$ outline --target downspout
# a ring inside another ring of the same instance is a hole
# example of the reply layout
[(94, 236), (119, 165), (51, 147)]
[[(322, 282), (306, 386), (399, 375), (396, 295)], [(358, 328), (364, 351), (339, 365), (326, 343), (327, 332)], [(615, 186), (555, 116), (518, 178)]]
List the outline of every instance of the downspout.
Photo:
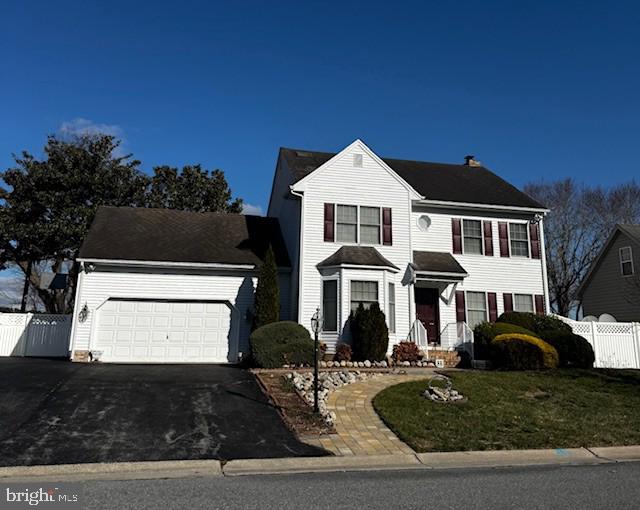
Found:
[(542, 267), (543, 287), (545, 306), (545, 311), (547, 315), (551, 312), (549, 294), (547, 274), (546, 249), (545, 243), (544, 228), (544, 218), (539, 222), (540, 232), (540, 236)]
[(304, 193), (294, 191), (290, 185), (290, 193), (295, 196), (300, 198), (300, 224), (299, 239), (298, 262), (298, 292), (297, 321), (300, 325), (304, 323), (301, 317), (302, 311), (302, 288), (303, 290), (302, 282), (303, 272), (304, 238)]

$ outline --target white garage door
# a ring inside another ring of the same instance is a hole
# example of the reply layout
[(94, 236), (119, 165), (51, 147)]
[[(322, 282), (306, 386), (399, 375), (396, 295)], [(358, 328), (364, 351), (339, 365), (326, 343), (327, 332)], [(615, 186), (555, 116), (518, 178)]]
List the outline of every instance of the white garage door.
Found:
[(229, 362), (230, 332), (230, 307), (224, 303), (201, 302), (162, 301), (109, 300), (100, 308), (97, 327), (96, 343), (93, 349), (102, 351), (101, 361), (112, 362)]

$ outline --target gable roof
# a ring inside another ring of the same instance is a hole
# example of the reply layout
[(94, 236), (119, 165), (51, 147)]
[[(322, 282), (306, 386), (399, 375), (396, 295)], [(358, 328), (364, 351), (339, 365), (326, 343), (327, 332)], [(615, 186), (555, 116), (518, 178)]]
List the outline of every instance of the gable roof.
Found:
[(324, 260), (318, 263), (317, 267), (331, 267), (343, 265), (375, 266), (380, 267), (386, 267), (398, 270), (396, 266), (379, 253), (374, 247), (360, 246), (342, 246), (333, 254)]
[(290, 267), (289, 259), (277, 219), (257, 216), (219, 213), (202, 213), (164, 209), (117, 207), (100, 207), (80, 250), (79, 259), (96, 259), (142, 261), (227, 264), (232, 265), (260, 265), (270, 243), (272, 244), (278, 267)]
[[(535, 200), (483, 166), (473, 166), (384, 158), (380, 158), (409, 185), (428, 200), (544, 209), (545, 207)], [(280, 148), (280, 155), (286, 161), (292, 176), (292, 184), (304, 178), (337, 154), (335, 153), (312, 151), (302, 149)]]
[(444, 273), (457, 274), (465, 277), (468, 273), (450, 253), (445, 252), (413, 251), (413, 266), (416, 271), (428, 273)]
[(636, 224), (618, 224), (604, 244), (600, 252), (591, 265), (586, 275), (580, 284), (577, 291), (577, 295), (581, 298), (588, 284), (616, 238), (617, 238), (618, 234), (624, 234), (632, 241), (639, 245), (640, 245), (640, 225)]

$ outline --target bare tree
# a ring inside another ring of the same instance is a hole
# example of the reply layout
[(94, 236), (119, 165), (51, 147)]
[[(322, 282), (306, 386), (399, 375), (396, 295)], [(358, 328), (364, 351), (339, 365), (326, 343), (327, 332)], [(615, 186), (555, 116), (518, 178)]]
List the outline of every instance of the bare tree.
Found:
[(640, 187), (633, 181), (610, 188), (590, 187), (577, 183), (570, 178), (559, 181), (532, 183), (525, 186), (524, 191), (552, 210), (545, 220), (545, 239), (550, 299), (552, 308), (559, 314), (566, 316), (576, 307), (576, 294), (579, 286), (610, 234), (618, 223), (640, 223)]

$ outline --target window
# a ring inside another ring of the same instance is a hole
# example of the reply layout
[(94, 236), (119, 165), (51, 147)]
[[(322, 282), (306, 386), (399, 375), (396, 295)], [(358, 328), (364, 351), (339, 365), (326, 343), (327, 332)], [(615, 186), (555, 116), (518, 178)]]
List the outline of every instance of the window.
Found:
[(514, 294), (513, 309), (518, 312), (527, 312), (534, 313), (534, 307), (533, 296), (528, 294)]
[(363, 167), (363, 155), (361, 154), (354, 154), (353, 157), (353, 163), (354, 167)]
[(464, 253), (467, 254), (483, 254), (482, 246), (483, 242), (481, 221), (477, 220), (469, 220), (465, 219), (463, 222), (463, 231)]
[(519, 223), (509, 223), (510, 244), (511, 254), (513, 256), (529, 257), (529, 244), (527, 228), (527, 224)]
[(355, 206), (337, 205), (336, 226), (336, 240), (339, 242), (348, 242), (357, 243), (357, 207)]
[(396, 315), (395, 292), (395, 283), (388, 283), (388, 325), (390, 333), (395, 333), (396, 329)]
[(487, 321), (487, 311), (486, 296), (484, 292), (466, 292), (467, 316), (467, 320), (468, 326), (473, 330), (477, 324)]
[(620, 248), (620, 254), (621, 274), (624, 276), (630, 276), (634, 274), (633, 260), (632, 253), (632, 248), (628, 246)]
[(361, 303), (367, 310), (374, 302), (378, 303), (378, 283), (371, 281), (351, 281), (351, 310), (356, 311), (358, 307)]
[(360, 207), (360, 242), (364, 244), (380, 244), (380, 208), (374, 207)]
[(337, 302), (337, 280), (323, 280), (323, 307), (322, 311), (323, 321), (323, 331), (328, 332), (337, 332), (337, 313), (338, 309)]

